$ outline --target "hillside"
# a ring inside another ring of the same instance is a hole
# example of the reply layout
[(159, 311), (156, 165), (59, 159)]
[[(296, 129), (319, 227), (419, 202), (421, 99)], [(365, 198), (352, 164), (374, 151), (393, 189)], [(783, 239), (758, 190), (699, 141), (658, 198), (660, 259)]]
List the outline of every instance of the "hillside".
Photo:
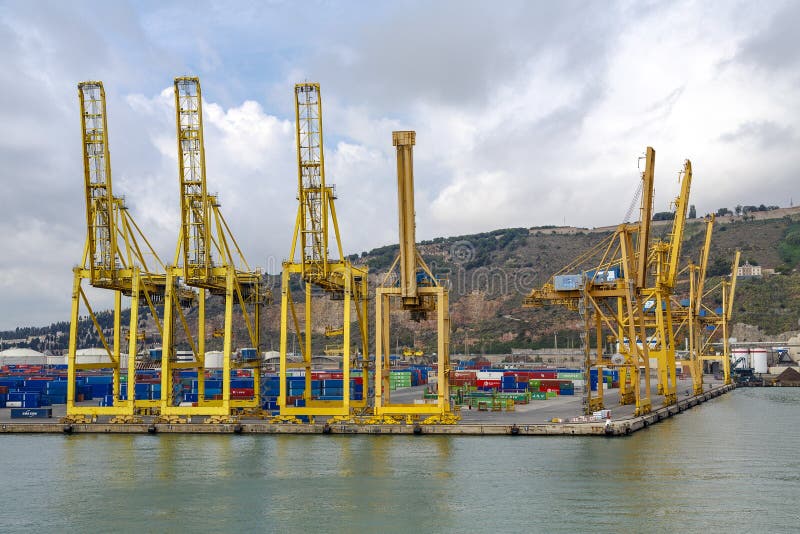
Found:
[[(435, 274), (449, 283), (451, 291), (452, 352), (506, 353), (515, 347), (537, 348), (553, 346), (557, 339), (558, 347), (579, 346), (581, 323), (578, 314), (558, 308), (524, 309), (521, 305), (524, 295), (611, 233), (612, 228), (589, 228), (536, 227), (503, 229), (485, 233), (434, 239), (420, 244), (420, 251)], [(710, 258), (708, 288), (729, 272), (734, 250), (742, 250), (742, 260), (780, 273), (761, 279), (741, 280), (738, 286), (733, 321), (740, 324), (735, 332), (742, 340), (781, 336), (800, 329), (800, 275), (796, 270), (800, 257), (800, 209), (783, 209), (753, 217), (720, 217), (715, 227)], [(4, 344), (59, 351), (66, 348), (68, 324), (61, 322), (43, 328), (27, 327), (0, 333)], [(429, 353), (435, 351), (434, 325), (432, 321), (417, 323), (401, 320), (402, 314), (395, 314), (399, 323), (393, 330), (392, 346), (399, 347), (416, 345)], [(350, 256), (353, 261), (370, 266), (370, 288), (378, 285), (397, 254), (396, 244)], [(314, 343), (320, 350), (325, 343), (324, 326), (337, 324), (337, 302), (319, 298), (313, 307), (320, 321), (316, 326)], [(697, 261), (704, 234), (704, 223), (700, 218), (687, 222), (682, 258), (684, 264), (691, 260)], [(265, 350), (278, 350), (279, 299), (267, 309), (263, 329)], [(212, 327), (222, 327), (222, 302), (213, 297), (208, 303)], [(100, 345), (97, 337), (92, 335), (89, 322), (81, 322), (82, 346)], [(654, 238), (664, 238), (670, 230), (669, 220), (654, 225)], [(243, 325), (235, 327), (237, 345), (246, 344)], [(267, 278), (276, 296), (280, 294), (278, 275)], [(156, 330), (151, 319), (140, 326), (151, 332)], [(208, 340), (209, 349), (219, 348), (220, 339)], [(194, 310), (187, 315), (190, 324), (197, 322)], [(372, 316), (375, 310), (370, 310), (370, 336), (374, 336)], [(297, 302), (297, 312), (302, 317), (303, 303)], [(110, 325), (110, 316), (103, 319)]]

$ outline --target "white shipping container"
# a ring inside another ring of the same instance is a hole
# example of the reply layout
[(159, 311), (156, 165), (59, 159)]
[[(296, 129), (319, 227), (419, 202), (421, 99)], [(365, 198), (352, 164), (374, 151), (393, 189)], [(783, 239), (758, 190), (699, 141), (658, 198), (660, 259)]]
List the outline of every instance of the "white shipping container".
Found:
[(501, 380), (505, 374), (502, 371), (478, 371), (475, 377), (479, 380)]
[(22, 406), (22, 401), (7, 401), (6, 403), (6, 407), (11, 408), (21, 408)]

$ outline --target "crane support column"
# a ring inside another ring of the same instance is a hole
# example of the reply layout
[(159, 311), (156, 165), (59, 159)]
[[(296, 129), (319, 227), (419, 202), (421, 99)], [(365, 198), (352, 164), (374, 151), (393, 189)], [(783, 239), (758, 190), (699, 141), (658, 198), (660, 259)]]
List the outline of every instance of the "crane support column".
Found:
[[(383, 284), (376, 289), (376, 333), (375, 414), (378, 419), (390, 422), (399, 416), (408, 421), (427, 416), (422, 422), (426, 424), (453, 424), (460, 418), (451, 412), (449, 389), (449, 343), (450, 325), (448, 291), (436, 278), (425, 263), (418, 251), (415, 240), (414, 187), (413, 172), (413, 148), (415, 141), (415, 131), (394, 131), (391, 137), (396, 149), (400, 253), (384, 279)], [(391, 303), (393, 299), (400, 301), (401, 308), (409, 313), (411, 319), (419, 321), (427, 318), (430, 312), (436, 312), (437, 345), (437, 395), (435, 404), (400, 404), (391, 402), (390, 383), (390, 321)], [(393, 285), (390, 281), (399, 263), (399, 283)]]

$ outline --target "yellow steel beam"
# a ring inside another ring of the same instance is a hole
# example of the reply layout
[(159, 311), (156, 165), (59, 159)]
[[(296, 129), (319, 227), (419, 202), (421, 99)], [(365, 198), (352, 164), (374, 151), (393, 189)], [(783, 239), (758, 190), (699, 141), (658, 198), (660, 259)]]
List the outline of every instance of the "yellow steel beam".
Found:
[[(418, 252), (415, 240), (414, 189), (413, 172), (413, 148), (415, 141), (415, 131), (397, 131), (392, 134), (393, 144), (396, 148), (397, 166), (399, 235), (400, 239), (400, 253), (384, 279), (384, 285), (376, 289), (375, 375), (374, 380), (375, 396), (374, 411), (376, 416), (405, 414), (409, 415), (428, 414), (447, 418), (451, 413), (449, 387), (449, 344), (450, 326), (448, 290), (439, 283)], [(410, 311), (412, 319), (420, 317), (432, 310), (436, 310), (437, 340), (437, 399), (435, 404), (399, 404), (391, 402), (389, 371), (390, 331), (391, 327), (390, 312), (392, 299), (398, 299), (404, 309)], [(400, 286), (386, 287), (390, 275), (398, 263), (400, 267)], [(417, 274), (421, 270), (430, 278), (430, 285), (421, 286), (417, 284)]]
[(413, 147), (415, 143), (415, 131), (394, 131), (392, 135), (393, 144), (396, 148), (398, 205), (400, 244), (399, 260), (400, 268), (400, 284), (404, 304), (415, 306), (419, 304), (417, 292), (417, 254), (415, 232), (414, 188), (413, 163)]
[(646, 156), (646, 164), (645, 169), (642, 175), (643, 184), (642, 189), (642, 199), (639, 228), (637, 239), (638, 252), (637, 253), (636, 284), (638, 288), (642, 288), (646, 287), (647, 274), (647, 259), (649, 248), (649, 238), (652, 215), (655, 150), (651, 147), (647, 147)]

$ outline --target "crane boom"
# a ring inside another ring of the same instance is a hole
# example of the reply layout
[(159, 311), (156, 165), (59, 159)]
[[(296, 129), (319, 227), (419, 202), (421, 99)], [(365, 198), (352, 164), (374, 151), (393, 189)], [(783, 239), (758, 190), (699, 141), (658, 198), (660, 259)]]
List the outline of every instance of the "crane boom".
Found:
[(117, 263), (117, 235), (115, 225), (115, 200), (113, 196), (108, 137), (105, 94), (102, 82), (96, 80), (79, 83), (78, 88), (80, 101), (87, 219), (89, 253), (92, 285), (110, 287), (113, 283), (113, 273)]
[(706, 230), (703, 247), (701, 251), (697, 284), (697, 293), (698, 297), (692, 305), (695, 306), (694, 312), (695, 316), (699, 316), (702, 305), (707, 267), (709, 258), (712, 234), (715, 220), (715, 216), (711, 214), (706, 221)]
[[(329, 202), (333, 200), (333, 189), (326, 186), (322, 126), (322, 107), (319, 83), (303, 83), (295, 85), (296, 134), (298, 166), (298, 198), (300, 202), (300, 211), (298, 215), (300, 244), (302, 253), (303, 275), (307, 281), (319, 281), (328, 280), (330, 273), (328, 239)], [(337, 232), (337, 245), (340, 258), (342, 257), (342, 246)], [(297, 229), (294, 237), (291, 256), (294, 257), (297, 236)]]
[(393, 144), (396, 148), (397, 156), (397, 176), (400, 255), (399, 259), (400, 269), (400, 286), (402, 290), (402, 301), (405, 306), (418, 306), (419, 300), (417, 289), (416, 262), (417, 252), (416, 248), (415, 231), (413, 157), (413, 147), (415, 143), (415, 131), (397, 131), (392, 134)]
[(692, 170), (691, 161), (687, 159), (684, 164), (684, 169), (682, 174), (681, 191), (676, 200), (676, 208), (670, 240), (670, 248), (668, 254), (668, 270), (665, 279), (669, 288), (674, 287), (679, 267), (680, 257), (684, 232), (689, 201), (689, 196), (692, 179)]
[(732, 264), (730, 286), (728, 292), (726, 309), (724, 311), (726, 317), (726, 321), (730, 321), (732, 316), (734, 299), (735, 295), (738, 270), (740, 260), (741, 252), (740, 250), (736, 250), (734, 260)]
[(648, 146), (646, 152), (646, 164), (645, 169), (642, 175), (643, 184), (642, 191), (642, 205), (641, 203), (639, 230), (637, 238), (637, 259), (636, 284), (638, 288), (646, 288), (648, 254), (650, 229), (652, 216), (655, 152), (653, 148)]
[(181, 224), (183, 260), (186, 271), (187, 283), (200, 286), (207, 286), (212, 262), (209, 248), (210, 236), (210, 205), (206, 186), (205, 165), (205, 156), (202, 121), (202, 101), (199, 79), (195, 77), (179, 77), (174, 80), (175, 94), (179, 173), (181, 192)]

